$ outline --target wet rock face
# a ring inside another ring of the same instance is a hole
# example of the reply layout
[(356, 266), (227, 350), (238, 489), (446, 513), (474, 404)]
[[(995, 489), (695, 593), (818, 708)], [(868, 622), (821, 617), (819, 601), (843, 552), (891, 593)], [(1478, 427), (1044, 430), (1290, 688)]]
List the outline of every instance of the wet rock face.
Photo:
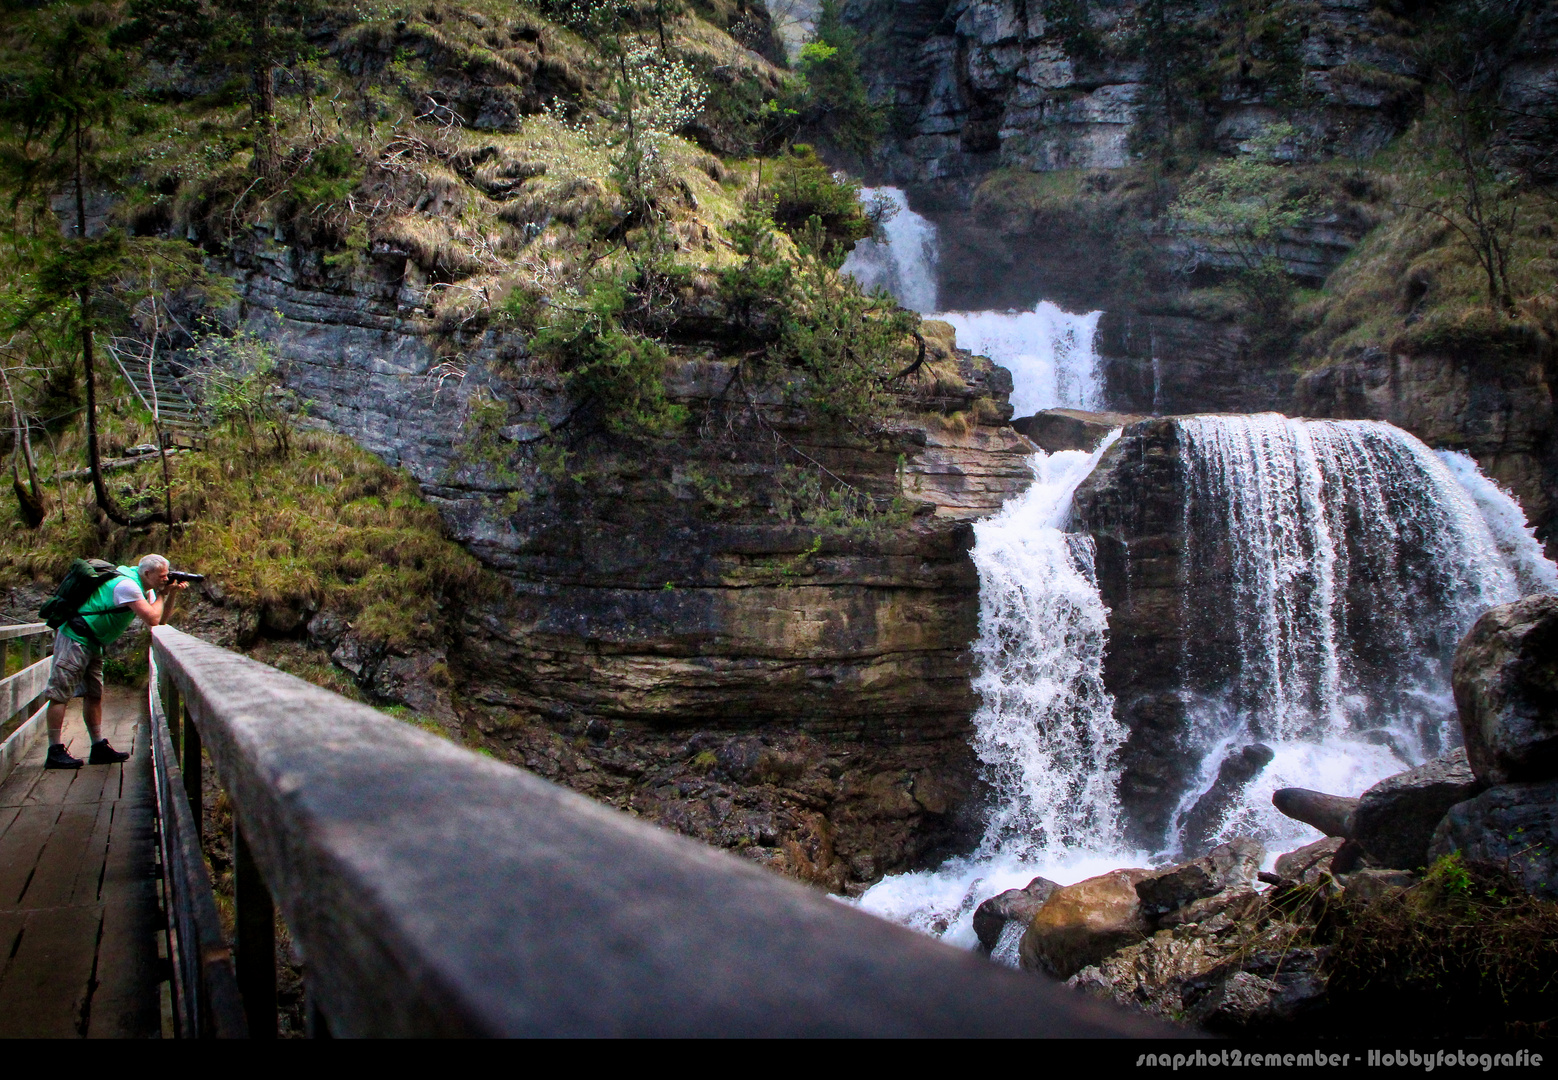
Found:
[(1352, 818), (1351, 837), (1361, 844), (1371, 861), (1380, 867), (1413, 870), (1426, 866), (1429, 846), (1440, 820), (1452, 806), (1476, 795), (1484, 786), (1472, 773), (1464, 748), (1402, 773), (1384, 779), (1363, 793)]
[(1044, 410), (1032, 416), (1016, 418), (1012, 421), (1013, 429), (1026, 436), (1038, 447), (1048, 453), (1063, 451), (1092, 452), (1114, 428), (1123, 428), (1144, 418), (1136, 415), (1057, 408)]
[(1114, 409), (1158, 415), (1221, 412), (1288, 411), (1297, 377), (1290, 358), (1278, 352), (1261, 353), (1253, 346), (1248, 329), (1239, 323), (1184, 315), (1107, 310), (1100, 319), (1095, 341), (1107, 400)]
[(1354, 820), (1359, 804), (1358, 798), (1337, 796), (1302, 788), (1282, 788), (1273, 793), (1272, 802), (1282, 814), (1316, 828), (1328, 837), (1347, 839), (1353, 836)]
[(981, 903), (973, 915), (973, 927), (982, 949), (987, 953), (994, 951), (1010, 925), (1014, 925), (1024, 931), (1044, 904), (1061, 886), (1043, 877), (1036, 877), (1021, 889), (1010, 889)]
[[(908, 423), (870, 438), (804, 426), (767, 397), (774, 427), (797, 453), (876, 498), (900, 497), (913, 513), (892, 526), (869, 532), (824, 532), (787, 523), (770, 509), (783, 466), (804, 459), (767, 460), (746, 445), (693, 433), (646, 447), (596, 439), (572, 443), (566, 467), (546, 474), (523, 448), (572, 409), (555, 375), (532, 364), (519, 337), (487, 332), (464, 341), (459, 365), (439, 360), (420, 276), (401, 256), (383, 256), (373, 277), (328, 281), (307, 254), (257, 243), (238, 255), (247, 328), (276, 343), (289, 384), (312, 403), (311, 416), (413, 475), (455, 539), (508, 579), (509, 590), (458, 613), (459, 632), (443, 654), (418, 657), (380, 656), (340, 628), (319, 623), (319, 643), (372, 694), (421, 708), (420, 684), (438, 668), (455, 688), (460, 720), (513, 760), (608, 801), (835, 888), (867, 882), (968, 842), (971, 824), (959, 816), (976, 784), (967, 726), (975, 706), (967, 645), (977, 636), (978, 580), (970, 560), (971, 520), (992, 512), (1031, 481), (1031, 444), (1002, 421), (1011, 380), (1003, 369), (956, 355), (964, 388), (939, 387), (932, 409), (991, 417), (984, 423)], [(728, 363), (693, 359), (669, 372), (667, 392), (721, 432), (719, 405), (735, 371)], [(767, 738), (786, 766), (751, 765), (725, 740)], [(479, 402), (505, 402), (504, 422), (478, 430)], [(305, 613), (277, 613), (300, 626)]]
[(1028, 970), (1041, 970), (1066, 979), (1116, 953), (1143, 941), (1161, 929), (1212, 920), (1234, 907), (1243, 908), (1255, 894), (1251, 888), (1264, 853), (1258, 842), (1243, 837), (1219, 846), (1199, 859), (1155, 870), (1134, 868), (1116, 870), (1053, 891), (1032, 918), (1020, 948), (1020, 964)]
[(1181, 572), (1187, 542), (1184, 535), (1183, 480), (1178, 431), (1172, 419), (1152, 419), (1129, 428), (1075, 493), (1072, 511), (1079, 528), (1093, 536), (1101, 597), (1110, 610), (1110, 642), (1104, 665), (1105, 683), (1115, 696), (1117, 715), (1131, 732), (1121, 752), (1120, 797), (1131, 842), (1150, 848), (1162, 842), (1186, 782), (1184, 737), (1189, 727), (1190, 700), (1181, 690), (1181, 660), (1187, 645), (1187, 627), (1182, 615), (1183, 582)]
[(1136, 891), (1137, 884), (1152, 875), (1151, 870), (1121, 869), (1056, 890), (1034, 916), (1021, 942), (1020, 959), (1024, 969), (1044, 971), (1063, 980), (1146, 936), (1148, 929)]
[(1274, 864), (1275, 873), (1279, 878), (1313, 884), (1309, 874), (1328, 871), (1330, 860), (1342, 846), (1343, 839), (1335, 837), (1328, 837), (1279, 856)]
[(1428, 852), (1430, 859), (1457, 852), (1467, 861), (1504, 867), (1529, 893), (1548, 899), (1558, 899), (1558, 779), (1534, 783), (1516, 783), (1497, 786), (1451, 808), (1434, 833)]
[(1453, 671), (1453, 684), (1471, 769), (1486, 784), (1558, 777), (1558, 596), (1537, 595), (1491, 609), (1480, 617), (1457, 649)]
[(1160, 917), (1233, 888), (1252, 886), (1264, 854), (1261, 844), (1251, 839), (1242, 837), (1213, 849), (1207, 856), (1175, 866), (1137, 883), (1136, 891), (1144, 913), (1150, 917)]

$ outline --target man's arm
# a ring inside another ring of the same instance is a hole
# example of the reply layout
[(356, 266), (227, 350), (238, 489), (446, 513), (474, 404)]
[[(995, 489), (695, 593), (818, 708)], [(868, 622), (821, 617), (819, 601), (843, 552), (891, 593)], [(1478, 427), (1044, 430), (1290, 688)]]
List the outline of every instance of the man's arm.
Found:
[(174, 590), (188, 588), (187, 582), (168, 582), (165, 587), (165, 591), (155, 602), (149, 602), (143, 598), (129, 602), (126, 606), (149, 627), (161, 625), (171, 613), (172, 601), (175, 594)]
[(142, 599), (131, 601), (127, 606), (149, 627), (160, 625), (164, 614), (167, 597), (163, 596), (152, 602)]

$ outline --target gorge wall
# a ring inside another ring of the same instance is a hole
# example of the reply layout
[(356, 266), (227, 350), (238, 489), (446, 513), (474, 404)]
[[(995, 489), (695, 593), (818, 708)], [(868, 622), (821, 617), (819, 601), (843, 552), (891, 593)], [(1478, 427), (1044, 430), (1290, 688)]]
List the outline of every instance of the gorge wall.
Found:
[[(896, 138), (878, 160), (889, 177), (906, 185), (953, 181), (971, 190), (984, 173), (999, 166), (1035, 171), (1120, 169), (1136, 161), (1135, 128), (1154, 91), (1151, 53), (1167, 44), (1154, 31), (1148, 6), (1132, 0), (1098, 0), (1071, 6), (1021, 0), (850, 0), (847, 15), (863, 36), (867, 73), (877, 97), (891, 108)], [(1383, 147), (1402, 128), (1414, 70), (1397, 18), (1366, 0), (1326, 0), (1302, 9), (1280, 56), (1248, 42), (1224, 56), (1228, 41), (1206, 40), (1202, 60), (1220, 84), (1207, 104), (1215, 142), (1230, 150), (1285, 112), (1295, 79), (1309, 98), (1295, 118), (1321, 154), (1363, 157)], [(1206, 13), (1189, 5), (1174, 10), (1171, 19), (1189, 23)], [(1086, 48), (1080, 45), (1076, 20), (1087, 23)]]
[[(1097, 339), (1108, 409), (1166, 415), (1274, 410), (1294, 415), (1388, 420), (1437, 447), (1463, 448), (1517, 495), (1549, 546), (1558, 541), (1558, 438), (1555, 434), (1553, 330), (1539, 297), (1524, 301), (1518, 327), (1476, 330), (1475, 298), (1453, 299), (1445, 287), (1460, 241), (1439, 218), (1415, 221), (1397, 169), (1372, 163), (1381, 150), (1421, 156), (1405, 142), (1445, 90), (1420, 61), (1427, 34), (1443, 13), (1360, 0), (1331, 0), (1309, 5), (1168, 5), (1116, 0), (1040, 4), (1034, 0), (850, 0), (844, 10), (858, 32), (872, 93), (891, 116), (889, 137), (869, 167), (908, 191), (912, 204), (940, 228), (943, 309), (1026, 308), (1043, 298), (1075, 310), (1103, 309)], [(1301, 311), (1241, 312), (1225, 290), (1238, 260), (1174, 220), (1170, 208), (1184, 180), (1207, 163), (1246, 155), (1276, 123), (1291, 134), (1277, 151), (1311, 200), (1302, 220), (1278, 229), (1271, 251), (1294, 284), (1320, 290), (1319, 307)], [(1529, 4), (1485, 59), (1488, 90), (1508, 118), (1489, 143), (1497, 160), (1542, 185), (1553, 131), (1550, 106), (1558, 65), (1558, 4)], [(1350, 306), (1378, 324), (1372, 336), (1337, 346), (1327, 312)], [(1538, 206), (1529, 216), (1528, 259), (1550, 259), (1551, 226)], [(1448, 325), (1435, 341), (1413, 329), (1438, 304)]]
[[(1029, 443), (1005, 423), (1006, 371), (949, 349), (949, 338), (927, 327), (929, 358), (943, 373), (928, 397), (877, 437), (806, 425), (785, 412), (777, 389), (735, 381), (736, 362), (686, 357), (675, 364), (666, 389), (694, 415), (686, 436), (623, 443), (584, 439), (551, 464), (523, 452), (544, 423), (562, 426), (570, 407), (557, 376), (528, 355), (521, 335), (490, 332), (462, 343), (462, 367), (440, 366), (440, 344), (419, 308), (423, 295), (404, 259), (380, 259), (375, 274), (323, 283), (297, 253), (262, 239), (238, 259), (246, 327), (277, 344), (289, 384), (311, 403), (311, 416), (414, 475), (456, 539), (503, 576), (504, 593), (472, 604), (444, 655), (399, 658), (367, 647), (340, 621), (316, 616), (307, 631), (374, 696), (457, 718), (473, 738), (545, 776), (837, 890), (965, 842), (977, 776), (967, 726), (976, 702), (969, 681), (979, 602), (967, 520), (994, 510), (1028, 483)], [(807, 463), (902, 508), (882, 525), (834, 529), (794, 525), (772, 512), (790, 466)], [(731, 435), (730, 406), (742, 394), (763, 408), (758, 446)], [(505, 403), (502, 427), (480, 428), (481, 409)], [(449, 669), (446, 689), (431, 688), (426, 674), (441, 659)]]

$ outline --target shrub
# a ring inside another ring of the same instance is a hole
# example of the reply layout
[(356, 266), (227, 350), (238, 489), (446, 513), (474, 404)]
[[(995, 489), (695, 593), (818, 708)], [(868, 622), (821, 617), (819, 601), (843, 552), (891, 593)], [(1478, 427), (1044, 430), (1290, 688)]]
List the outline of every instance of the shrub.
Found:
[(854, 181), (834, 174), (808, 144), (797, 144), (774, 162), (764, 185), (764, 196), (768, 199), (772, 221), (793, 236), (798, 236), (814, 218), (821, 225), (826, 241), (820, 253), (839, 266), (856, 241), (870, 237), (876, 227), (859, 201), (860, 185)]
[(1329, 961), (1331, 1020), (1370, 1033), (1432, 1033), (1438, 1036), (1528, 1036), (1554, 1033), (1554, 991), (1558, 986), (1558, 903), (1534, 898), (1518, 888), (1500, 868), (1464, 863), (1458, 854), (1436, 860), (1418, 886), (1365, 904), (1345, 902), (1335, 916), (1341, 929)]

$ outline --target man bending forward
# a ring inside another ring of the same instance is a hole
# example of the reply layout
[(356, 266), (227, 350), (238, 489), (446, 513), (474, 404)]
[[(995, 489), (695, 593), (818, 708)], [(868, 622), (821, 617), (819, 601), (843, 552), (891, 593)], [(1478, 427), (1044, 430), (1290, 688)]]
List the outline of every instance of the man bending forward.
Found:
[[(104, 582), (78, 610), (82, 621), (70, 620), (56, 633), (49, 681), (42, 696), (49, 702), (46, 719), (49, 741), (45, 769), (76, 769), (86, 764), (108, 764), (126, 760), (130, 754), (113, 749), (102, 735), (103, 649), (121, 636), (137, 616), (150, 628), (164, 622), (172, 596), (157, 598), (157, 591), (168, 587), (169, 563), (163, 556), (152, 554), (142, 558), (137, 567), (119, 566), (117, 576)], [(63, 743), (63, 729), (67, 703), (79, 687), (83, 702), (83, 716), (92, 744), (87, 761), (69, 755)], [(185, 583), (174, 583), (176, 588), (188, 587)]]

